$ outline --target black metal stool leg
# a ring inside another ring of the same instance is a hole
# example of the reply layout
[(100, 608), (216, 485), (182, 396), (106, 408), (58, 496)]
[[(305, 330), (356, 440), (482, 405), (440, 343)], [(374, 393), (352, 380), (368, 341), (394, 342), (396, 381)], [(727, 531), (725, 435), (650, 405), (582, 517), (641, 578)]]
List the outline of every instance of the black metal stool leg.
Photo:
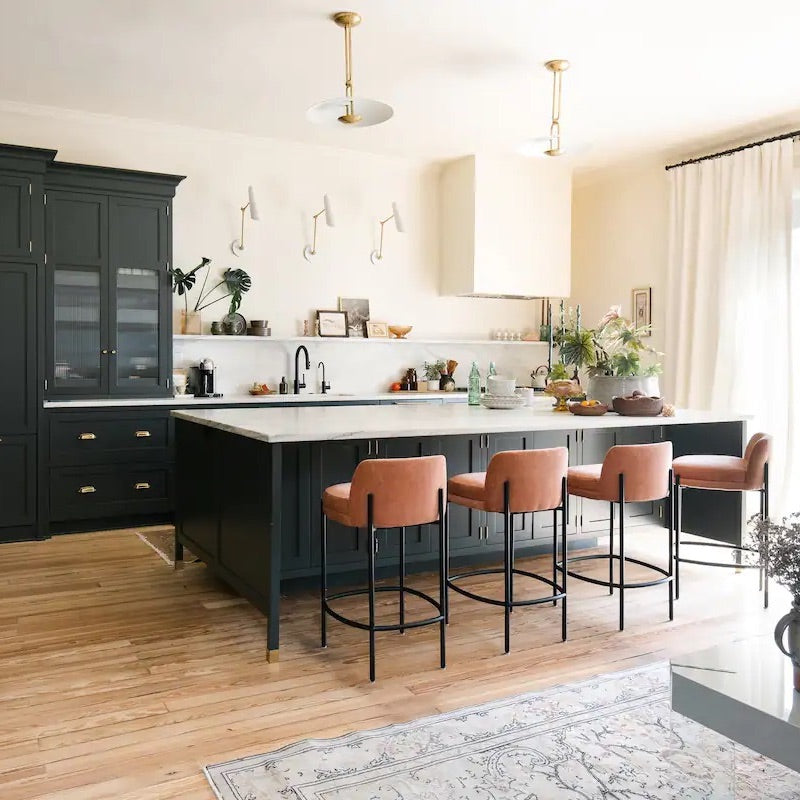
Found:
[[(557, 579), (558, 575), (557, 566), (558, 534), (559, 530), (558, 528), (557, 509), (553, 509), (553, 551), (552, 574), (552, 578), (554, 586), (553, 591), (555, 595), (556, 591), (555, 586), (557, 583)], [(558, 601), (554, 599), (553, 602), (553, 607), (557, 606)]]
[(609, 544), (609, 595), (613, 595), (614, 591), (613, 583), (614, 575), (614, 562), (613, 558), (614, 550), (614, 504), (613, 502), (609, 504), (610, 506), (610, 524), (609, 535), (610, 539)]
[[(766, 610), (769, 606), (769, 575), (768, 571), (769, 565), (769, 535), (765, 533), (763, 566), (764, 576), (764, 607)], [(762, 518), (765, 520), (769, 519), (769, 465), (767, 462), (764, 467), (763, 509), (763, 514)]]
[(449, 545), (450, 525), (449, 502), (447, 505), (445, 518), (444, 545), (445, 556), (444, 567), (445, 580), (444, 589), (444, 604), (443, 611), (445, 618), (445, 623), (449, 624), (449, 595), (448, 591), (449, 571)]
[(510, 526), (511, 536), (509, 550), (509, 561), (510, 565), (509, 570), (509, 595), (510, 601), (509, 614), (513, 613), (514, 609), (513, 599), (514, 597), (514, 571), (515, 565), (514, 542), (514, 514), (510, 513)]
[(375, 682), (375, 559), (376, 531), (374, 526), (373, 505), (373, 495), (369, 493), (367, 497), (368, 509), (368, 591), (369, 613), (369, 678), (371, 682)]
[(619, 540), (619, 561), (620, 565), (619, 572), (619, 627), (620, 631), (624, 630), (624, 596), (625, 574), (625, 553), (624, 536), (625, 496), (624, 491), (625, 483), (623, 474), (619, 475), (619, 527), (620, 531)]
[[(405, 584), (405, 571), (406, 531), (405, 527), (400, 527), (399, 562), (399, 584), (400, 588), (399, 609), (399, 624), (403, 626), (405, 622), (405, 594), (404, 590)], [(402, 626), (399, 633), (404, 634), (405, 630)]]
[(682, 523), (682, 497), (683, 487), (681, 486), (680, 477), (678, 476), (675, 482), (675, 496), (674, 500), (675, 504), (675, 572), (674, 576), (675, 590), (675, 600), (679, 599), (680, 595), (680, 542)]
[(567, 483), (566, 478), (562, 478), (562, 519), (561, 542), (561, 560), (563, 568), (562, 575), (562, 579), (563, 583), (562, 588), (564, 595), (562, 599), (562, 641), (566, 641), (567, 637), (567, 516), (568, 512), (567, 501)]
[(323, 509), (321, 506), (321, 587), (320, 594), (321, 616), (321, 647), (327, 647), (327, 611), (326, 607), (327, 591), (327, 518)]
[(439, 489), (438, 497), (439, 519), (439, 593), (440, 611), (442, 618), (439, 625), (440, 631), (440, 666), (443, 670), (446, 666), (446, 622), (445, 618), (446, 602), (446, 553), (447, 541), (446, 510), (443, 490)]
[(504, 651), (506, 654), (510, 652), (510, 624), (511, 602), (511, 552), (513, 532), (512, 534), (511, 516), (509, 508), (509, 484), (507, 480), (504, 485), (504, 539), (505, 543), (504, 552), (505, 587), (504, 604)]
[[(668, 526), (669, 530), (668, 537), (668, 573), (671, 578), (674, 572), (673, 553), (673, 524), (674, 520), (673, 509), (673, 474), (671, 469), (669, 475), (668, 508)], [(667, 582), (669, 594), (669, 619), (671, 622), (674, 618), (674, 593), (673, 580)]]

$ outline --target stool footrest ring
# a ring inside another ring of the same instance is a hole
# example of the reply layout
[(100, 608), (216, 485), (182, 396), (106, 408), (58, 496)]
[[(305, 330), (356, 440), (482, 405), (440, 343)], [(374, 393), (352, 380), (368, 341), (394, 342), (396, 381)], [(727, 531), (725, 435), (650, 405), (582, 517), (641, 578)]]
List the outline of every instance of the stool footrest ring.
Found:
[[(599, 586), (628, 589), (650, 587), (664, 584), (673, 581), (674, 576), (661, 567), (638, 559), (626, 556), (624, 560), (626, 564), (635, 564), (654, 571), (664, 576), (650, 581), (640, 581), (622, 584), (617, 581), (602, 580), (581, 574), (567, 569), (567, 573), (570, 577)], [(568, 565), (576, 562), (594, 560), (600, 560), (607, 561), (611, 559), (619, 561), (622, 557), (618, 554), (593, 554), (568, 559)], [(558, 570), (563, 572), (563, 566), (557, 566)]]
[[(463, 573), (447, 578), (447, 586), (462, 595), (481, 602), (500, 607), (506, 607), (506, 602), (472, 592), (456, 584), (458, 580), (484, 575), (505, 574), (505, 570), (501, 567), (496, 568), (484, 568)], [(554, 593), (545, 597), (526, 600), (515, 600), (508, 604), (512, 607), (518, 607), (542, 604), (565, 598), (566, 594), (564, 587), (538, 574), (517, 568), (510, 570), (514, 574), (534, 579), (552, 588)]]
[[(436, 616), (419, 620), (405, 621), (401, 624), (397, 623), (393, 624), (376, 625), (371, 629), (377, 632), (392, 631), (401, 631), (413, 628), (417, 628), (439, 623), (445, 619), (440, 603), (430, 596), (412, 587), (393, 586), (375, 586), (375, 593), (385, 593), (389, 592), (409, 594), (425, 601), (440, 613)], [(348, 617), (336, 611), (330, 607), (330, 601), (348, 597), (366, 596), (370, 593), (368, 588), (340, 592), (326, 596), (322, 602), (325, 613), (342, 623), (361, 630), (370, 631), (370, 625)]]

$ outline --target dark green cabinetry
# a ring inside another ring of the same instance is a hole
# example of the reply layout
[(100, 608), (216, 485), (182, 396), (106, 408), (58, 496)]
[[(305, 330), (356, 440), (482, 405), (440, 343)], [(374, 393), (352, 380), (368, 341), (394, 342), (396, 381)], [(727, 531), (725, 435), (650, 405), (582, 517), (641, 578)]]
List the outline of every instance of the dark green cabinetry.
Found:
[(171, 365), (171, 286), (168, 272), (171, 256), (170, 204), (180, 177), (67, 164), (53, 164), (45, 178), (46, 256), (46, 308), (47, 330), (46, 369), (48, 397), (125, 396), (170, 396)]
[(0, 541), (35, 538), (37, 531), (37, 501), (38, 425), (42, 394), (40, 375), (42, 339), (39, 334), (42, 265), (43, 259), (43, 180), (45, 171), (55, 155), (54, 151), (0, 145), (0, 339), (3, 343), (0, 353), (0, 518)]

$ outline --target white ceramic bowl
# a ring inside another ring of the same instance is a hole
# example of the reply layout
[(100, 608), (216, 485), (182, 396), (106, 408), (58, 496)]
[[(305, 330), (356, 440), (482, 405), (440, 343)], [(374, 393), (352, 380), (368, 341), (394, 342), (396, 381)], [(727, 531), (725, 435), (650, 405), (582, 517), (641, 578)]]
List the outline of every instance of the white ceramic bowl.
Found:
[(487, 379), (487, 389), (488, 393), (494, 396), (515, 396), (516, 382), (515, 378), (507, 378), (495, 375), (490, 375)]

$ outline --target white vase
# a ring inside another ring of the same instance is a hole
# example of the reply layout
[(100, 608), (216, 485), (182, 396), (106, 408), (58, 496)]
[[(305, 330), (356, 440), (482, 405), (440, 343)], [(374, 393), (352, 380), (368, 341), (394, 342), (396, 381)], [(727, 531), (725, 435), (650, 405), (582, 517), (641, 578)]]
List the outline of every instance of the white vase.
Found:
[(635, 391), (639, 391), (648, 396), (660, 396), (658, 376), (635, 377), (623, 376), (608, 376), (602, 375), (588, 378), (587, 395), (590, 399), (595, 399), (606, 405), (611, 405), (614, 397), (622, 397), (629, 396)]
[(435, 380), (427, 380), (427, 390), (430, 392), (439, 391), (440, 383), (439, 378)]

